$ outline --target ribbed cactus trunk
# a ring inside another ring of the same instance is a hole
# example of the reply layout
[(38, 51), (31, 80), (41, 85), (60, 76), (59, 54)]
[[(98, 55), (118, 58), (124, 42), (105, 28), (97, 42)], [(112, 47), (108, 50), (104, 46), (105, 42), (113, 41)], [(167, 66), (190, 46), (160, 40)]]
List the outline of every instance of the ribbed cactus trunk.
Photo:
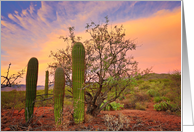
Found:
[(45, 97), (48, 98), (48, 85), (49, 81), (48, 83), (49, 77), (49, 71), (47, 69), (45, 77)]
[(25, 112), (25, 116), (26, 122), (28, 122), (32, 116), (33, 115), (34, 107), (34, 103), (36, 96), (37, 83), (38, 77), (38, 62), (37, 58), (34, 57), (30, 59), (28, 63), (27, 69), (26, 80), (26, 97)]
[(76, 124), (81, 123), (84, 121), (84, 90), (82, 88), (83, 84), (85, 80), (84, 76), (85, 68), (85, 49), (82, 43), (78, 42), (74, 44), (72, 51), (72, 75), (73, 99), (74, 112), (73, 117), (74, 115), (74, 121)]
[(55, 123), (58, 125), (62, 123), (62, 118), (63, 106), (64, 96), (65, 80), (64, 72), (63, 68), (59, 67), (58, 67), (55, 72), (55, 76), (54, 89), (54, 109)]

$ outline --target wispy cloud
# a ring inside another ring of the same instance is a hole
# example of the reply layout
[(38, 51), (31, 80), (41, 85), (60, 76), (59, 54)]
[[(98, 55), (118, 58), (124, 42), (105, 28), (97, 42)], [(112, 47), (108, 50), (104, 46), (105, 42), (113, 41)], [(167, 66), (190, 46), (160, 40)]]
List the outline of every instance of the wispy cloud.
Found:
[[(99, 23), (103, 23), (105, 19), (103, 18), (108, 15), (111, 24), (123, 24), (126, 31), (127, 38), (138, 38), (138, 44), (145, 44), (136, 51), (138, 52), (132, 52), (137, 59), (141, 62), (140, 66), (144, 67), (144, 66), (148, 67), (152, 65), (151, 61), (157, 63), (155, 58), (152, 56), (156, 56), (163, 62), (168, 60), (170, 66), (170, 61), (176, 60), (178, 66), (180, 60), (176, 59), (178, 55), (180, 57), (180, 14), (180, 3), (174, 2), (141, 2), (119, 1), (85, 1), (81, 2), (69, 1), (61, 1), (58, 2), (44, 1), (40, 3), (31, 2), (27, 7), (20, 10), (14, 8), (12, 12), (6, 12), (5, 14), (1, 14), (1, 71), (6, 71), (7, 67), (10, 62), (16, 65), (12, 65), (12, 70), (17, 71), (26, 66), (28, 61), (32, 57), (36, 57), (39, 59), (40, 69), (39, 74), (43, 77), (48, 64), (53, 60), (48, 57), (51, 50), (55, 51), (65, 47), (65, 44), (62, 39), (58, 39), (60, 35), (67, 36), (68, 34), (68, 26), (74, 26), (76, 35), (82, 36), (85, 39), (89, 36), (84, 33), (86, 24), (92, 21)], [(149, 58), (146, 63), (145, 58)], [(160, 71), (157, 67), (155, 71)], [(164, 60), (165, 57), (169, 59)]]

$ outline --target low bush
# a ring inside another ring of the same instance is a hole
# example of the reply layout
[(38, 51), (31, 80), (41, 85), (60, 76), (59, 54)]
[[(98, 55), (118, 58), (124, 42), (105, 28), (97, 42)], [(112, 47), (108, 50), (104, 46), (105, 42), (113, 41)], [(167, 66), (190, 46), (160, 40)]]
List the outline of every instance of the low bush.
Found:
[[(109, 103), (111, 104), (107, 104), (107, 106), (103, 109), (104, 111), (117, 110), (122, 110), (120, 109), (124, 107), (124, 104), (117, 103), (114, 101), (114, 102)], [(105, 101), (106, 102), (108, 101), (104, 100), (104, 103), (101, 104), (101, 106), (104, 105)]]
[(173, 102), (167, 101), (161, 101), (161, 102), (154, 105), (154, 109), (158, 111), (163, 111), (170, 110), (171, 112), (180, 111), (180, 108), (179, 110), (178, 105), (171, 103)]
[(154, 102), (157, 103), (163, 100), (162, 99), (162, 98), (158, 96), (154, 97)]
[(153, 97), (160, 96), (159, 92), (153, 89), (151, 89), (147, 91), (147, 94), (151, 97)]
[(149, 84), (143, 84), (138, 88), (141, 90), (147, 89), (145, 90), (147, 90), (151, 88)]
[(135, 109), (140, 110), (145, 110), (146, 108), (146, 104), (141, 102), (136, 102), (135, 105)]

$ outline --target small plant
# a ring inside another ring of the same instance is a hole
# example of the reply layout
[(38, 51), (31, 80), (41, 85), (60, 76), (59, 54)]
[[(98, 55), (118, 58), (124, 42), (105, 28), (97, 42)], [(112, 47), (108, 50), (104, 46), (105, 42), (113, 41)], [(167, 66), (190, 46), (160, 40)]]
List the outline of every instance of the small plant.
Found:
[(151, 97), (161, 96), (159, 95), (161, 94), (157, 93), (159, 92), (153, 89), (151, 89), (147, 91), (147, 94)]
[(144, 89), (150, 89), (151, 88), (149, 84), (143, 84), (139, 87), (142, 91)]
[(136, 102), (135, 105), (135, 109), (140, 110), (145, 110), (146, 109), (146, 105), (144, 103)]
[[(113, 102), (112, 102), (106, 106), (103, 110), (107, 111), (114, 110), (122, 110), (120, 109), (124, 107), (124, 104), (116, 103), (115, 101)], [(104, 100), (104, 103), (101, 104), (102, 107), (104, 104), (105, 103), (108, 101)]]
[(161, 98), (162, 100), (168, 102), (166, 101), (170, 101), (171, 100), (167, 97), (163, 96)]
[(103, 117), (103, 118), (105, 122), (106, 127), (107, 125), (107, 131), (116, 131), (123, 130), (123, 128), (128, 128), (129, 122), (130, 122), (128, 118), (120, 113), (118, 115), (118, 119), (116, 116), (112, 115), (108, 115), (108, 114)]
[(158, 96), (154, 97), (154, 102), (157, 103), (163, 100), (162, 99), (162, 98)]
[(165, 102), (167, 101), (161, 101), (161, 102), (154, 105), (154, 109), (158, 111), (167, 111), (165, 110), (176, 111), (177, 109), (177, 105), (175, 104), (173, 104), (169, 101)]
[(165, 111), (169, 108), (166, 106), (168, 106), (166, 102), (164, 101), (161, 102), (154, 105), (154, 110), (161, 111)]

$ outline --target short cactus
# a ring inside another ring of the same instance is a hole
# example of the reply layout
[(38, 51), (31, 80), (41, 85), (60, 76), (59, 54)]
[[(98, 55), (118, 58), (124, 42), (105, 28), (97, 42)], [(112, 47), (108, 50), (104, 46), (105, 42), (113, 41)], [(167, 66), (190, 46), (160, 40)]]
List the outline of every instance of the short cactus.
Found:
[(60, 124), (62, 123), (62, 118), (63, 106), (64, 96), (65, 80), (64, 72), (63, 68), (59, 67), (58, 67), (55, 72), (55, 76), (54, 80), (55, 78), (54, 87), (54, 109), (55, 123), (59, 125)]
[(72, 78), (73, 96), (73, 100), (74, 112), (73, 117), (74, 115), (74, 121), (77, 125), (77, 123), (82, 123), (84, 120), (84, 91), (85, 90), (81, 89), (85, 80), (84, 76), (85, 70), (85, 49), (82, 43), (78, 42), (76, 43), (75, 43), (72, 49)]
[(49, 71), (47, 69), (45, 77), (45, 97), (48, 98), (48, 85), (49, 81), (48, 83), (49, 77)]
[(34, 57), (30, 59), (28, 63), (27, 69), (26, 80), (26, 96), (25, 113), (25, 119), (27, 123), (31, 118), (33, 114), (34, 108), (34, 102), (36, 98), (37, 81), (38, 79), (38, 62), (37, 58)]

